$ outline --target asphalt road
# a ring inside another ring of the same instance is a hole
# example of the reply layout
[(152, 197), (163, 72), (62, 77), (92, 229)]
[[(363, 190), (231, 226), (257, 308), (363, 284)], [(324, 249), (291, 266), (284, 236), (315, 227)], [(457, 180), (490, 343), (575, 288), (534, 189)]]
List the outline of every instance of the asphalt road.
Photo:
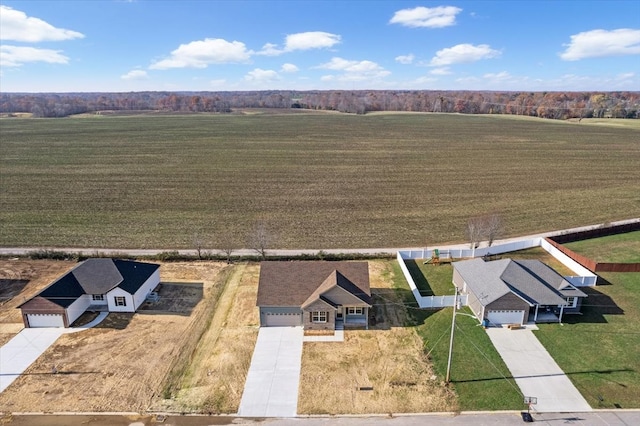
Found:
[[(468, 425), (479, 426), (509, 426), (524, 423), (520, 412), (501, 412), (495, 413), (430, 414), (418, 415), (383, 416), (317, 417), (302, 417), (286, 419), (273, 419), (245, 418), (221, 416), (168, 416), (160, 419), (155, 416), (78, 414), (74, 415), (12, 415), (0, 416), (0, 424), (16, 426), (74, 426), (78, 425), (107, 426), (186, 426), (231, 425), (243, 424), (248, 425), (283, 426), (370, 426), (420, 426), (429, 425), (464, 426)], [(557, 426), (564, 425), (599, 426), (631, 426), (640, 425), (640, 410), (620, 410), (618, 411), (594, 411), (587, 413), (554, 413), (532, 414), (533, 421), (541, 425)]]

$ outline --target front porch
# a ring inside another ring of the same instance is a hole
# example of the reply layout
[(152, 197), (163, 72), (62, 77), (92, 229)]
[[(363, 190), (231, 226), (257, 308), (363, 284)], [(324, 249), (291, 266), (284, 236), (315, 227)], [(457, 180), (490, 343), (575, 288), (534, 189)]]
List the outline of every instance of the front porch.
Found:
[(344, 328), (363, 328), (368, 329), (368, 323), (367, 318), (363, 315), (358, 316), (348, 316), (342, 319), (343, 320), (336, 319), (336, 329), (338, 329), (338, 324), (341, 323)]
[(535, 305), (535, 307), (529, 312), (528, 322), (533, 323), (561, 323), (564, 312), (564, 306)]
[(90, 304), (85, 311), (88, 312), (108, 312), (108, 305), (106, 304)]

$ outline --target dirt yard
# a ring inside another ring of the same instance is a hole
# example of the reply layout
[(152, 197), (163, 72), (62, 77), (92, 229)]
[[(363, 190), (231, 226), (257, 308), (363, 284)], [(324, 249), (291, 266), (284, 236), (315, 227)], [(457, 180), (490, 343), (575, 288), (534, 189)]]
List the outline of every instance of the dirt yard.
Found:
[[(239, 264), (231, 266), (214, 262), (162, 263), (158, 302), (144, 304), (137, 314), (110, 314), (100, 326), (86, 331), (63, 336), (1, 395), (0, 411), (110, 411), (228, 413), (237, 413), (258, 332), (259, 316), (255, 305), (259, 273), (259, 264)], [(298, 413), (384, 413), (456, 410), (455, 396), (435, 380), (429, 362), (425, 359), (420, 340), (413, 329), (403, 327), (408, 312), (392, 288), (392, 264), (388, 261), (370, 261), (370, 274), (374, 303), (374, 326), (369, 330), (347, 331), (343, 343), (304, 343)], [(0, 337), (7, 340), (22, 328), (17, 305), (73, 266), (72, 262), (44, 261), (1, 261), (4, 304), (0, 308)]]
[[(213, 312), (220, 293), (224, 287), (228, 269), (226, 264), (214, 262), (164, 263), (161, 268), (161, 280), (170, 284), (159, 287), (160, 299), (156, 306), (150, 305), (136, 314), (111, 314), (97, 328), (62, 336), (19, 378), (2, 393), (0, 411), (145, 411), (152, 400), (162, 393), (167, 379), (191, 355)], [(70, 262), (39, 262), (25, 261), (22, 268), (25, 272), (23, 278), (33, 274), (18, 298), (27, 297), (72, 266)], [(4, 305), (0, 314), (4, 325), (16, 319), (15, 311), (7, 312)], [(37, 265), (35, 272), (26, 265)], [(18, 303), (11, 299), (6, 305)], [(58, 374), (51, 373), (55, 365)]]
[(391, 263), (386, 261), (370, 261), (370, 279), (374, 299), (375, 325), (368, 330), (346, 330), (344, 342), (324, 343), (304, 343), (298, 407), (298, 412), (302, 414), (355, 414), (451, 411), (457, 410), (456, 397), (436, 380), (430, 364), (425, 357), (421, 341), (414, 329), (402, 327), (407, 314), (406, 309), (391, 287)]

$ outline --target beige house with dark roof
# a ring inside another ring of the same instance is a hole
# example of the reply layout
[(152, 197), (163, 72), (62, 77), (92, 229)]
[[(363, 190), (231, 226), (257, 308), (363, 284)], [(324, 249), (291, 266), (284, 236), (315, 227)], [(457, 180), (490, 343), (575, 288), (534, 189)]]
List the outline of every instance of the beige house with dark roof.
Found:
[(257, 302), (260, 312), (260, 324), (265, 327), (274, 326), (304, 326), (305, 330), (332, 330), (343, 327), (361, 327), (368, 328), (368, 317), (371, 304), (368, 263), (364, 262), (286, 261), (267, 261), (261, 263)]

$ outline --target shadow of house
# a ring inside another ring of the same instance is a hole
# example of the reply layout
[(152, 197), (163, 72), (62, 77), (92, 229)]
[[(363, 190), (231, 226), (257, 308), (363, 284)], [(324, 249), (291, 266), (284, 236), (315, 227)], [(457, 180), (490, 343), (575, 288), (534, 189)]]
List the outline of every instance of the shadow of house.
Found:
[(606, 318), (607, 315), (624, 315), (624, 310), (618, 306), (610, 296), (602, 293), (593, 287), (581, 287), (582, 291), (588, 295), (587, 301), (582, 306), (581, 315), (564, 316), (563, 322), (568, 324), (583, 323), (606, 323), (608, 322)]

